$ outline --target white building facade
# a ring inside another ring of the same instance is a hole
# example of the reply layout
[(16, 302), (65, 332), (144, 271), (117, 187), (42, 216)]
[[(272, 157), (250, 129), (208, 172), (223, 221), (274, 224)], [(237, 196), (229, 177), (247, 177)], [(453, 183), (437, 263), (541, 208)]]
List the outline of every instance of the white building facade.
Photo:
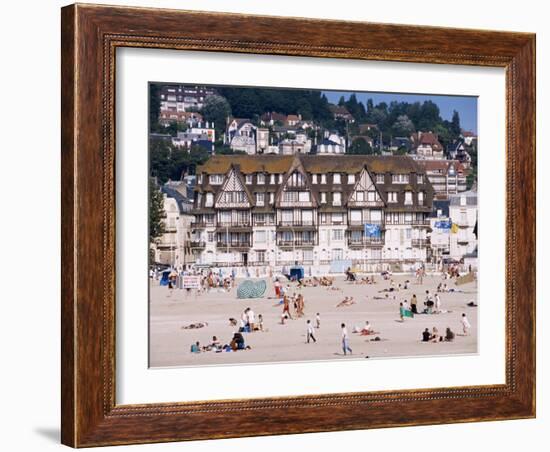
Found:
[(276, 155), (248, 156), (215, 156), (198, 169), (194, 213), (195, 218), (192, 228), (195, 242), (201, 245), (194, 248), (197, 263), (214, 267), (230, 267), (239, 272), (252, 275), (283, 271), (296, 264), (302, 265), (309, 276), (340, 272), (349, 266), (363, 271), (378, 271), (382, 269), (409, 270), (426, 262), (428, 245), (427, 238), (433, 193), (431, 185), (419, 166), (410, 157), (341, 156), (336, 166), (330, 157), (296, 154), (292, 156)]
[(475, 232), (476, 225), (478, 219), (477, 192), (470, 190), (450, 197), (449, 215), (453, 225), (450, 237), (450, 254), (451, 258), (459, 260), (466, 255), (474, 252), (477, 248), (477, 238)]

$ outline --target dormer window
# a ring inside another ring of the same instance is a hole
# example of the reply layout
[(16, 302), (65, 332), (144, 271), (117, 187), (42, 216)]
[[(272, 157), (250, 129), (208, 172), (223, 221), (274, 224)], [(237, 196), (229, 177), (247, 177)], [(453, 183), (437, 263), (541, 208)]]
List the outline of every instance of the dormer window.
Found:
[(423, 193), (422, 191), (418, 193), (418, 205), (424, 205), (424, 197), (425, 199), (424, 191)]
[(334, 173), (333, 176), (333, 183), (336, 184), (341, 184), (341, 175), (338, 173)]
[(355, 182), (355, 174), (348, 174), (348, 178), (347, 183), (350, 184), (354, 184)]
[(409, 174), (393, 174), (392, 177), (392, 183), (395, 184), (401, 184), (408, 183), (409, 181)]
[(245, 177), (245, 183), (249, 185), (253, 183), (253, 176), (251, 174), (247, 174)]
[(258, 173), (257, 176), (257, 183), (258, 185), (262, 185), (265, 184), (265, 175), (262, 173)]
[(321, 174), (321, 184), (326, 184), (326, 174)]
[(417, 184), (423, 184), (424, 182), (424, 175), (422, 174), (418, 174), (417, 177)]
[(383, 184), (385, 178), (383, 173), (379, 174), (376, 174), (376, 183), (381, 184)]
[(219, 174), (213, 174), (209, 176), (209, 181), (211, 185), (218, 185), (222, 184), (223, 180), (223, 175)]
[(313, 184), (317, 184), (317, 174), (313, 174), (312, 177), (312, 182)]
[(413, 196), (412, 198), (413, 193), (410, 191), (406, 191), (405, 194), (405, 205), (412, 205), (413, 201)]

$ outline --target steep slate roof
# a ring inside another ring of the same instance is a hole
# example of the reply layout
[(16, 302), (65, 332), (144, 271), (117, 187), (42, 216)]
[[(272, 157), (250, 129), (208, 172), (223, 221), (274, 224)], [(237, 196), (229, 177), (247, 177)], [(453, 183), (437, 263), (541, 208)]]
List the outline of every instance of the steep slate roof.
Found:
[[(347, 208), (345, 204), (356, 184), (347, 182), (347, 175), (354, 174), (356, 181), (365, 167), (375, 181), (374, 174), (384, 174), (384, 183), (375, 183), (385, 204), (388, 191), (397, 192), (398, 202), (386, 206), (389, 211), (412, 211), (427, 212), (431, 211), (433, 196), (433, 187), (426, 176), (423, 184), (417, 184), (417, 177), (410, 177), (409, 184), (393, 184), (391, 174), (426, 174), (413, 158), (406, 156), (381, 156), (347, 155), (340, 156), (296, 154), (297, 155), (258, 155), (254, 156), (236, 155), (213, 155), (204, 165), (197, 167), (197, 174), (205, 175), (202, 185), (196, 187), (196, 191), (217, 193), (222, 186), (210, 186), (207, 176), (211, 174), (227, 174), (232, 166), (238, 168), (243, 175), (252, 175), (256, 173), (273, 174), (285, 174), (283, 181), (293, 168), (304, 168), (308, 185), (307, 190), (311, 192), (314, 200), (320, 200), (320, 192), (327, 192), (327, 203), (320, 206), (319, 211), (343, 211)], [(280, 185), (277, 177), (275, 185), (270, 183), (270, 178), (266, 177), (265, 184), (257, 184), (257, 179), (254, 175), (252, 184), (246, 184), (247, 189), (252, 193), (278, 191)], [(412, 205), (404, 205), (404, 193), (407, 189), (414, 192), (425, 191), (425, 204), (419, 207), (416, 195)], [(342, 192), (342, 206), (332, 206), (332, 192)], [(317, 177), (317, 183), (312, 183), (311, 174), (326, 174), (326, 183), (320, 184), (320, 177)], [(334, 184), (334, 172), (344, 176), (339, 184)]]

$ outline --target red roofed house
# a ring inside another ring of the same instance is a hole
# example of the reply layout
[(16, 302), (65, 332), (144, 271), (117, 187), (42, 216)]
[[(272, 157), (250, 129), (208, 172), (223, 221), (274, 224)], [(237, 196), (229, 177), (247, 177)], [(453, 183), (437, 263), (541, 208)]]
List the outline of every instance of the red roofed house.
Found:
[(290, 114), (286, 117), (286, 121), (285, 124), (289, 126), (296, 126), (301, 120), (301, 116), (300, 114), (296, 115), (292, 114)]
[(473, 132), (469, 131), (465, 131), (463, 130), (461, 134), (463, 138), (465, 143), (469, 146), (471, 146), (473, 142), (473, 141), (477, 139), (477, 137)]
[(329, 107), (335, 119), (341, 119), (348, 122), (352, 123), (356, 121), (355, 120), (354, 118), (345, 106), (334, 105), (330, 105)]
[(437, 160), (442, 160), (445, 158), (443, 147), (439, 141), (437, 135), (432, 132), (424, 132), (418, 131), (411, 136), (412, 146), (412, 150), (416, 155), (416, 159)]

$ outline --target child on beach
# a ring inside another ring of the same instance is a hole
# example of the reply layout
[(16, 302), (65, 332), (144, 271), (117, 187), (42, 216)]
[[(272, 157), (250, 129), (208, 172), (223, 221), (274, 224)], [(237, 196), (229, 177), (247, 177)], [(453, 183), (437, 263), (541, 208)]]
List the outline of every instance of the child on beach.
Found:
[(198, 340), (196, 343), (191, 345), (190, 349), (191, 353), (200, 353), (200, 344)]
[(264, 331), (263, 324), (263, 318), (262, 314), (259, 314), (258, 317), (258, 325), (257, 329), (260, 331)]

